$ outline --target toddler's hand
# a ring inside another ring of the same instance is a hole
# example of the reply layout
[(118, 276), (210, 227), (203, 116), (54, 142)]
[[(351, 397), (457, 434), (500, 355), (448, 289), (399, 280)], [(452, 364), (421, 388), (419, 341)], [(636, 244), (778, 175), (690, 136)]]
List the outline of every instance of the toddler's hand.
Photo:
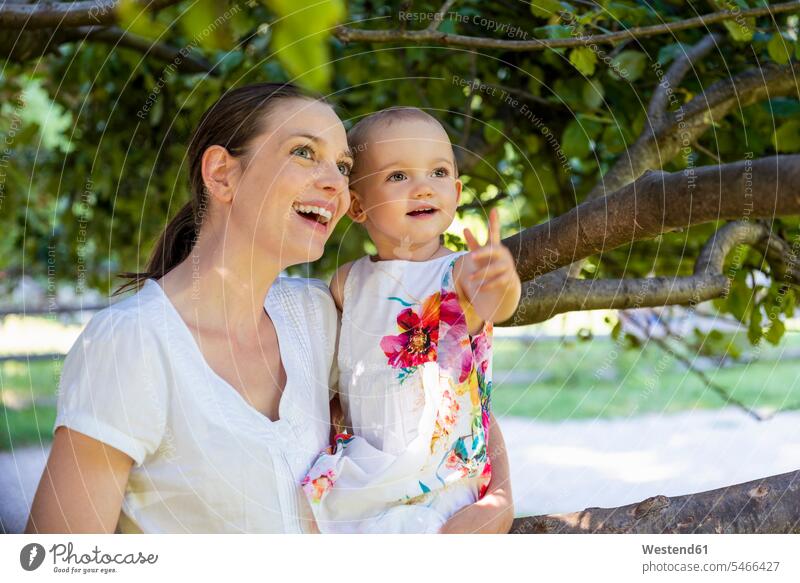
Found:
[(470, 252), (464, 256), (460, 277), (460, 286), (478, 316), (484, 321), (501, 322), (509, 318), (515, 312), (521, 293), (521, 282), (516, 270), (512, 256), (508, 248), (501, 243), (499, 220), (497, 210), (492, 208), (489, 216), (488, 239), (485, 245), (480, 245), (469, 229), (463, 231)]

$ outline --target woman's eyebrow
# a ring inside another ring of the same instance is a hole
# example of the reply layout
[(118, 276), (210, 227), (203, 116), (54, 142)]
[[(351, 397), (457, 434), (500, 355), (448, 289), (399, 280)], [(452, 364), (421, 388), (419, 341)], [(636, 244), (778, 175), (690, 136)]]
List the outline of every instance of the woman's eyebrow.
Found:
[(313, 142), (318, 143), (321, 141), (319, 137), (311, 134), (301, 132), (297, 132), (287, 136), (286, 140), (293, 139), (299, 137), (305, 138)]

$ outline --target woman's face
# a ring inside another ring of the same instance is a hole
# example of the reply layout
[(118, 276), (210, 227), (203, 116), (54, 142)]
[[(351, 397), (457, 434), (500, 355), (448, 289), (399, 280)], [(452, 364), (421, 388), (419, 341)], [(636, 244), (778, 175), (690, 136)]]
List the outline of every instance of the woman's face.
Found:
[(336, 224), (349, 207), (348, 175), (352, 162), (343, 125), (330, 106), (320, 102), (303, 99), (284, 99), (273, 106), (267, 117), (264, 131), (251, 142), (244, 160), (243, 172), (236, 177), (233, 198), (229, 212), (227, 238), (233, 233), (241, 233), (252, 238), (246, 242), (253, 251), (252, 261), (265, 255), (275, 259), (282, 269), (288, 266), (317, 260), (322, 256), (326, 242)]

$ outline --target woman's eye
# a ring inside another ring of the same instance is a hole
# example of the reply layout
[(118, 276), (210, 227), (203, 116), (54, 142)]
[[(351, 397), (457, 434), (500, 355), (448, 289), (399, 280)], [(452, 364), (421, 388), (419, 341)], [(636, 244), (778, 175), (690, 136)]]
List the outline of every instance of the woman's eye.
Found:
[(401, 172), (396, 172), (392, 174), (388, 177), (389, 182), (390, 181), (401, 181), (405, 178), (405, 174)]
[(306, 146), (300, 146), (292, 149), (292, 154), (301, 157), (309, 159), (313, 158), (312, 157), (312, 151), (310, 147)]
[(446, 168), (438, 168), (433, 171), (433, 175), (436, 177), (447, 177), (449, 174)]
[(351, 172), (352, 168), (350, 164), (340, 162), (339, 164), (338, 162), (338, 168), (340, 172), (343, 176), (349, 176)]

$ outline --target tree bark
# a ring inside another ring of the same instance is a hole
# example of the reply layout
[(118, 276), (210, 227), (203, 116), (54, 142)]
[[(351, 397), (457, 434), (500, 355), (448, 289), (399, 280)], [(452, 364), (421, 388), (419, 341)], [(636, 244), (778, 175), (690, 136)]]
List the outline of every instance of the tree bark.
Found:
[(800, 534), (800, 470), (699, 493), (673, 497), (655, 496), (638, 503), (615, 508), (589, 508), (578, 512), (518, 518), (513, 523), (511, 534), (700, 534), (766, 533), (779, 534)]
[(504, 240), (512, 253), (522, 280), (527, 281), (589, 256), (640, 240), (654, 238), (662, 233), (716, 220), (768, 218), (800, 214), (800, 155), (787, 155), (735, 162), (718, 166), (708, 166), (675, 173), (651, 172), (608, 196), (587, 201), (549, 222), (526, 229)]

